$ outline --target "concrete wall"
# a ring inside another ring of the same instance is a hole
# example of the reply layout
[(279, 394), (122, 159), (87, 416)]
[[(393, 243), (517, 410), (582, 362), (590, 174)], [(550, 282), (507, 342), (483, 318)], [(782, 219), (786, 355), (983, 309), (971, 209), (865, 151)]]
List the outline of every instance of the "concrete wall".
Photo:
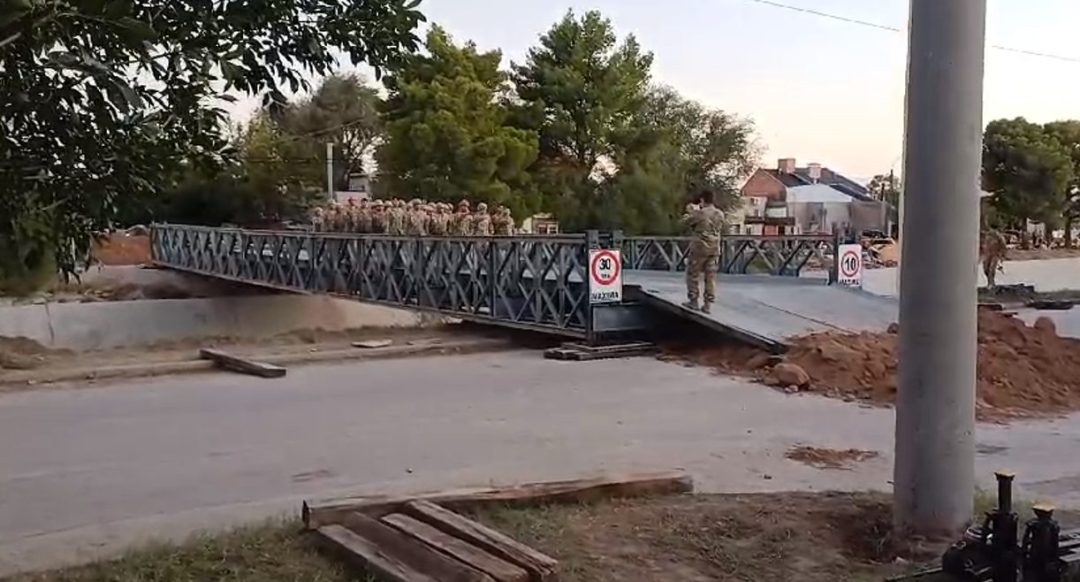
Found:
[(417, 327), (425, 321), (425, 316), (414, 312), (326, 297), (291, 295), (267, 295), (263, 296), (126, 301), (93, 303), (59, 303), (0, 307), (0, 336), (27, 337), (49, 347), (87, 350), (146, 344), (163, 341), (218, 336), (245, 338), (264, 337), (308, 329), (336, 331), (365, 327)]

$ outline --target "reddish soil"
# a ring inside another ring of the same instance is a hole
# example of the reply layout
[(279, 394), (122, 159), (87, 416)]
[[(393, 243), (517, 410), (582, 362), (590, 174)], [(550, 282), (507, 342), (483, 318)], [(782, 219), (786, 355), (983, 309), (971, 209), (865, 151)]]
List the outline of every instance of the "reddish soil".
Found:
[[(1012, 418), (1060, 414), (1080, 409), (1080, 340), (1058, 336), (1051, 321), (1043, 319), (1033, 327), (1006, 313), (983, 311), (979, 315), (979, 335), (977, 380), (977, 414), (980, 420), (1006, 420)], [(811, 383), (804, 390), (839, 398), (854, 399), (885, 405), (894, 403), (897, 389), (898, 337), (892, 333), (872, 333), (850, 334), (825, 333), (796, 338), (784, 361), (798, 365), (810, 375)], [(666, 357), (686, 360), (727, 373), (743, 373), (766, 379), (768, 375), (763, 356), (741, 346), (723, 345), (710, 348), (681, 348), (675, 345), (666, 350)]]
[(149, 235), (131, 235), (124, 233), (114, 233), (105, 235), (93, 243), (91, 253), (93, 260), (98, 263), (111, 266), (122, 265), (137, 265), (148, 264), (151, 259)]
[(797, 446), (789, 449), (785, 455), (788, 459), (803, 463), (816, 468), (832, 470), (849, 470), (853, 464), (879, 457), (880, 452), (855, 449), (840, 450), (821, 448), (810, 446)]

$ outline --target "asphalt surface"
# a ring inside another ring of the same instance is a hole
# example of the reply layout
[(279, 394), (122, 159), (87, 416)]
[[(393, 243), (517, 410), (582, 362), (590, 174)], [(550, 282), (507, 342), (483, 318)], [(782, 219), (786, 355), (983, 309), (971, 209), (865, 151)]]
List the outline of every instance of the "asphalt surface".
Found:
[[(686, 469), (695, 476), (699, 490), (713, 492), (890, 488), (893, 412), (810, 396), (790, 396), (753, 384), (647, 358), (586, 363), (546, 362), (536, 351), (489, 354), (298, 367), (278, 381), (223, 374), (181, 377), (59, 390), (50, 389), (0, 396), (0, 550), (0, 574), (112, 555), (131, 543), (180, 538), (194, 531), (298, 511), (301, 498), (351, 493), (404, 492), (462, 486), (582, 477), (605, 471)], [(1069, 461), (1080, 437), (1080, 418), (979, 428), (979, 472), (985, 477), (1001, 466), (1019, 471), (1021, 487), (1064, 505), (1080, 503), (1080, 471)], [(785, 450), (797, 443), (836, 448), (880, 450), (882, 456), (848, 471), (821, 471), (784, 459)]]

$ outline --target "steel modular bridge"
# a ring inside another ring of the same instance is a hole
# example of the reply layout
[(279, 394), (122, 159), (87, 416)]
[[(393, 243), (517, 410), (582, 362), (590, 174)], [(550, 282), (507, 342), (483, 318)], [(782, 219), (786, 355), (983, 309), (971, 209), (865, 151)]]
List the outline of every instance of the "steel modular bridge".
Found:
[[(658, 312), (649, 308), (634, 282), (634, 273), (647, 271), (681, 279), (690, 242), (689, 237), (622, 237), (619, 233), (542, 236), (481, 237), (412, 237), (293, 231), (269, 231), (177, 225), (154, 225), (150, 231), (153, 264), (180, 271), (297, 293), (329, 295), (384, 305), (427, 311), (473, 321), (595, 340), (604, 335), (650, 328)], [(837, 240), (831, 236), (791, 236), (781, 237), (733, 235), (722, 239), (721, 273), (732, 275), (766, 275), (779, 278), (795, 278), (808, 266), (833, 270)], [(624, 266), (624, 302), (613, 304), (590, 304), (587, 274), (590, 249), (621, 249)]]

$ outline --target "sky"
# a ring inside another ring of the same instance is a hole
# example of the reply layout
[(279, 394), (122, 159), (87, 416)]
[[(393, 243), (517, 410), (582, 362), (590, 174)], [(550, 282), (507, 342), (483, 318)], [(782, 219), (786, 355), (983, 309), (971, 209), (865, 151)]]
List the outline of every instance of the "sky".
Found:
[[(619, 36), (634, 34), (645, 49), (654, 53), (653, 79), (707, 105), (749, 118), (756, 125), (764, 165), (772, 166), (778, 157), (795, 157), (800, 163), (817, 162), (854, 177), (865, 178), (901, 168), (907, 34), (856, 25), (771, 6), (748, 0), (423, 0), (420, 8), (430, 21), (444, 26), (458, 41), (473, 40), (482, 50), (502, 49), (505, 64), (524, 61), (528, 48), (570, 8), (579, 13), (596, 8), (611, 20)], [(1022, 116), (1037, 122), (1080, 117), (1080, 47), (1070, 41), (1080, 17), (1080, 3), (1075, 0), (989, 0), (987, 44), (1074, 57), (1078, 63), (987, 49), (984, 119)], [(906, 28), (909, 0), (776, 0), (781, 3), (898, 28)]]

